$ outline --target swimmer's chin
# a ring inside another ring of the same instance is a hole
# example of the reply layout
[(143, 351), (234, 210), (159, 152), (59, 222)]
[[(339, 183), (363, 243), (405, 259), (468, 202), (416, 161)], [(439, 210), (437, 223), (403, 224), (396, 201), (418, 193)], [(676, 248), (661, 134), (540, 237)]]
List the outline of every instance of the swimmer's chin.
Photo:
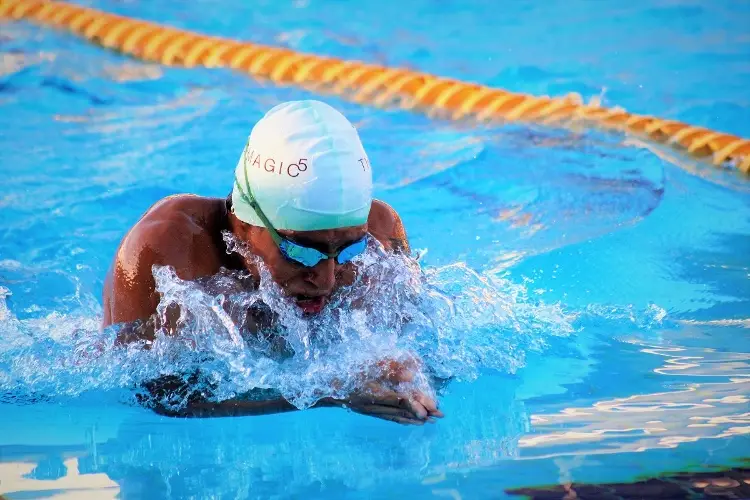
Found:
[(328, 297), (324, 296), (314, 297), (310, 297), (299, 295), (293, 298), (294, 303), (301, 309), (304, 315), (314, 315), (320, 313), (324, 309), (328, 302)]

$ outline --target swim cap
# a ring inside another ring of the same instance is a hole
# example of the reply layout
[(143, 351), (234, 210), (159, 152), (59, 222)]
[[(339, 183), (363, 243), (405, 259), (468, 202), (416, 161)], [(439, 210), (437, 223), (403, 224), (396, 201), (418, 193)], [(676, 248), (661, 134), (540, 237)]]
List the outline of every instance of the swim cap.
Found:
[[(266, 216), (276, 229), (302, 231), (309, 231), (362, 225), (367, 222), (372, 200), (372, 175), (369, 162), (355, 127), (339, 112), (327, 104), (312, 100), (284, 102), (271, 109), (254, 127), (236, 168), (235, 175), (243, 191), (247, 192), (245, 182), (249, 184), (252, 194)], [(235, 183), (232, 193), (233, 212), (242, 222), (262, 227), (263, 223), (238, 190)]]

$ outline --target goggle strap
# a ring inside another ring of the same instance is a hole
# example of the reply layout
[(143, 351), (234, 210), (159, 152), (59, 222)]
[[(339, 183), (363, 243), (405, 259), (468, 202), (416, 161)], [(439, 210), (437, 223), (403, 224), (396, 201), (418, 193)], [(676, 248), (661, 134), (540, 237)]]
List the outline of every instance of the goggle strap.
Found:
[(246, 194), (235, 177), (235, 183), (244, 201), (250, 205), (259, 217), (271, 236), (276, 245), (280, 245), (282, 240), (281, 236), (277, 232), (262, 210), (252, 194), (252, 191), (249, 185), (247, 173), (247, 167), (245, 163), (243, 166), (245, 174), (245, 182), (247, 190), (249, 194)]

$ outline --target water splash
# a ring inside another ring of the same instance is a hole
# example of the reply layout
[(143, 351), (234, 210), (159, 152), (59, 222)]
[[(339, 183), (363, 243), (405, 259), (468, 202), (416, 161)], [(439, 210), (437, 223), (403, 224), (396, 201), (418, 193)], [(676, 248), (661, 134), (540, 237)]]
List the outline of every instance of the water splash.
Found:
[[(308, 319), (283, 294), (260, 261), (260, 286), (247, 287), (249, 273), (224, 270), (213, 277), (195, 281), (181, 280), (171, 267), (154, 267), (156, 287), (161, 296), (157, 312), (163, 318), (179, 307), (179, 335), (172, 336), (158, 329), (154, 341), (120, 346), (115, 342), (119, 327), (99, 330), (100, 312), (91, 309), (52, 313), (40, 318), (19, 320), (7, 307), (7, 288), (0, 293), (0, 391), (42, 396), (78, 396), (89, 391), (133, 388), (158, 377), (175, 376), (211, 391), (211, 399), (221, 400), (259, 389), (276, 391), (299, 408), (307, 408), (323, 397), (343, 398), (362, 383), (381, 359), (420, 359), (419, 371), (412, 384), (431, 392), (436, 380), (475, 378), (483, 369), (512, 373), (524, 365), (527, 352), (543, 350), (550, 336), (568, 336), (573, 330), (573, 318), (558, 305), (530, 302), (525, 287), (489, 274), (480, 274), (461, 263), (424, 270), (415, 260), (388, 254), (375, 242), (356, 260), (359, 274), (355, 283), (337, 292), (323, 312)], [(255, 315), (266, 318), (260, 334), (249, 334), (242, 319)], [(185, 404), (186, 398), (171, 398), (161, 402), (175, 408)], [(230, 251), (243, 252), (242, 246), (228, 239)]]

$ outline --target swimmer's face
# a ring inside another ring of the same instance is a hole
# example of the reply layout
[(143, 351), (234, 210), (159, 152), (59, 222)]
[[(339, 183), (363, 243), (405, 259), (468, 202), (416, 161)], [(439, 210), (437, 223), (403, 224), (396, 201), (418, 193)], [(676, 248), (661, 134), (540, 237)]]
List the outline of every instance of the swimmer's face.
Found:
[[(353, 263), (338, 264), (335, 259), (324, 259), (313, 267), (307, 267), (285, 258), (266, 229), (241, 223), (237, 236), (247, 243), (254, 253), (262, 258), (274, 280), (282, 289), (302, 310), (306, 314), (317, 314), (324, 308), (331, 296), (339, 287), (351, 285), (355, 278), (355, 268)], [(333, 253), (363, 238), (367, 232), (367, 224), (361, 226), (317, 231), (279, 231), (280, 236), (300, 245), (313, 248), (325, 253)]]

